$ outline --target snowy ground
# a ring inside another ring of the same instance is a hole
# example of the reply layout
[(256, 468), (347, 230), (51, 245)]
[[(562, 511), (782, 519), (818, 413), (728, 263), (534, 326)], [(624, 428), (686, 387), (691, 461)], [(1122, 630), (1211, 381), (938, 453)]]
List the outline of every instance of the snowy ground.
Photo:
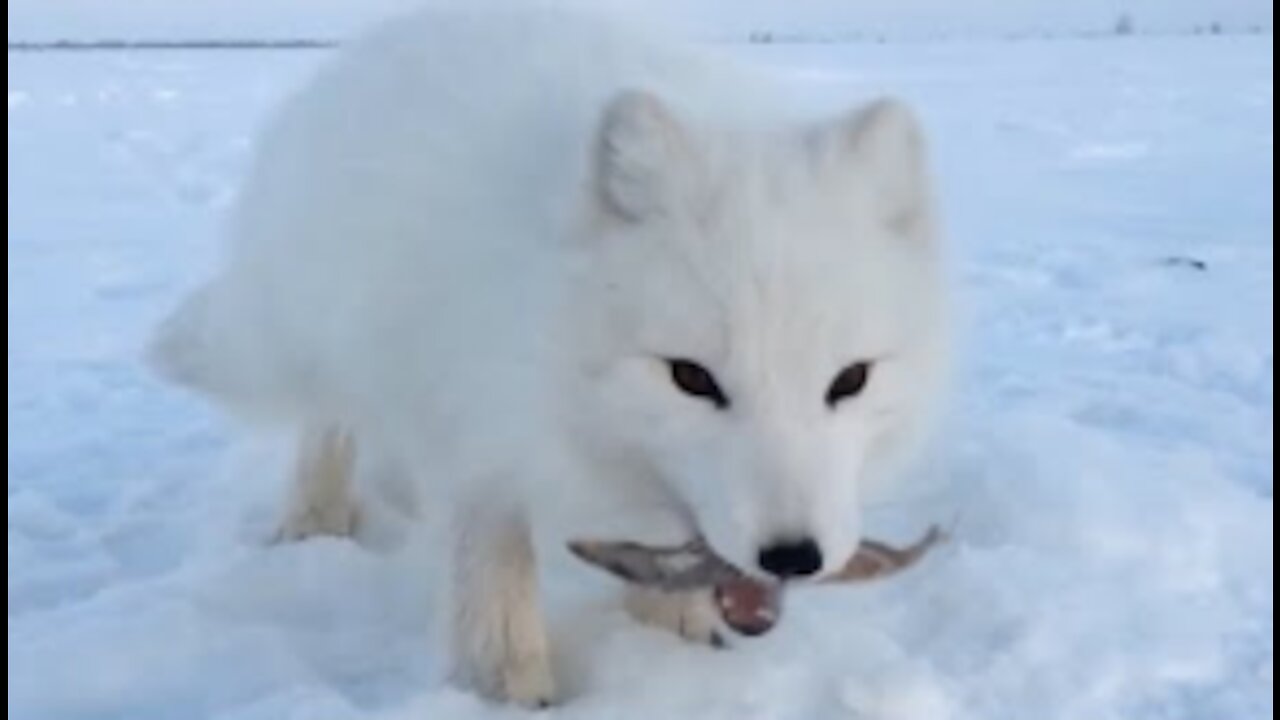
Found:
[[(933, 133), (969, 329), (954, 409), (927, 489), (892, 509), (912, 526), (958, 517), (957, 541), (907, 577), (878, 586), (796, 594), (780, 631), (726, 654), (691, 647), (625, 622), (595, 579), (566, 565), (553, 571), (571, 591), (553, 601), (565, 665), (578, 697), (548, 717), (915, 720), (1263, 720), (1273, 708), (1273, 47), (1270, 38), (1045, 43), (753, 48), (749, 51), (805, 73), (832, 106), (883, 87), (920, 104)], [(305, 720), (519, 717), (444, 686), (429, 634), (432, 573), (416, 564), (414, 547), (326, 541), (269, 549), (260, 542), (280, 492), (265, 456), (225, 458), (229, 432), (197, 402), (150, 381), (135, 359), (148, 325), (215, 258), (215, 223), (244, 167), (252, 130), (275, 100), (324, 56), (321, 52), (9, 55), (8, 701), (10, 718)]]

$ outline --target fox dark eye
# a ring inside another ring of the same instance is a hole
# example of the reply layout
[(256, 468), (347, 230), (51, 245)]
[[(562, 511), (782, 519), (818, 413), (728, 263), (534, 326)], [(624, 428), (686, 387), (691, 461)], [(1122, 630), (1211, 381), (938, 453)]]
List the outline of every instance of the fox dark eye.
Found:
[(710, 372), (700, 365), (692, 361), (680, 359), (672, 359), (667, 361), (673, 383), (683, 392), (691, 396), (702, 398), (711, 402), (719, 409), (726, 409), (729, 405), (729, 401)]
[(841, 371), (833, 381), (826, 394), (826, 402), (829, 407), (834, 408), (843, 400), (855, 398), (863, 392), (870, 378), (872, 363), (865, 361), (861, 361), (852, 364)]

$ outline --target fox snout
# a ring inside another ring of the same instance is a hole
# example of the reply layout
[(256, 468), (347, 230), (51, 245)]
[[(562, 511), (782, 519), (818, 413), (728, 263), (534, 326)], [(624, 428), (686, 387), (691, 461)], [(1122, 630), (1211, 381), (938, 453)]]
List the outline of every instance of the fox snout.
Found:
[(822, 569), (824, 560), (821, 546), (813, 538), (805, 536), (777, 540), (763, 546), (758, 553), (757, 562), (762, 571), (781, 581), (797, 580), (815, 575)]

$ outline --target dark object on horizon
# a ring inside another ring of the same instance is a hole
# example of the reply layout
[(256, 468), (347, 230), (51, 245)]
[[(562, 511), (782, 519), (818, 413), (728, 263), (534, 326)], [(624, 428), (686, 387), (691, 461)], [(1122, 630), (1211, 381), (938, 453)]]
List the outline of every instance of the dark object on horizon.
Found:
[(1201, 272), (1208, 272), (1208, 265), (1206, 261), (1197, 258), (1186, 256), (1171, 256), (1164, 259), (1162, 264), (1169, 267), (1179, 267), (1192, 269)]

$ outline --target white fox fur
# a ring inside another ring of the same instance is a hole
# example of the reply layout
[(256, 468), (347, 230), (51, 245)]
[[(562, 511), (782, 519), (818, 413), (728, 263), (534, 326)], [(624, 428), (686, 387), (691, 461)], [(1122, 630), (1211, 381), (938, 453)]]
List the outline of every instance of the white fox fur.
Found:
[[(611, 24), (564, 13), (426, 11), (394, 21), (348, 48), (287, 104), (266, 129), (231, 223), (229, 253), (219, 273), (164, 322), (153, 351), (162, 372), (239, 412), (295, 424), (303, 434), (298, 503), (284, 535), (348, 531), (359, 508), (341, 473), (365, 435), (391, 447), (454, 510), (453, 633), (457, 676), (487, 694), (535, 705), (556, 694), (538, 596), (530, 528), (578, 482), (661, 507), (685, 533), (703, 533), (721, 555), (756, 574), (759, 549), (782, 535), (812, 536), (822, 551), (824, 573), (839, 568), (859, 543), (861, 503), (892, 477), (923, 431), (946, 364), (945, 294), (922, 134), (910, 112), (897, 102), (881, 101), (826, 119), (794, 113), (777, 83), (712, 55), (641, 40)], [(640, 615), (705, 639), (709, 618), (700, 598), (649, 598), (629, 603)], [(668, 359), (694, 360), (709, 371), (728, 401), (723, 409), (674, 385)], [(872, 363), (865, 391), (834, 404), (826, 397), (836, 375), (858, 360)]]

